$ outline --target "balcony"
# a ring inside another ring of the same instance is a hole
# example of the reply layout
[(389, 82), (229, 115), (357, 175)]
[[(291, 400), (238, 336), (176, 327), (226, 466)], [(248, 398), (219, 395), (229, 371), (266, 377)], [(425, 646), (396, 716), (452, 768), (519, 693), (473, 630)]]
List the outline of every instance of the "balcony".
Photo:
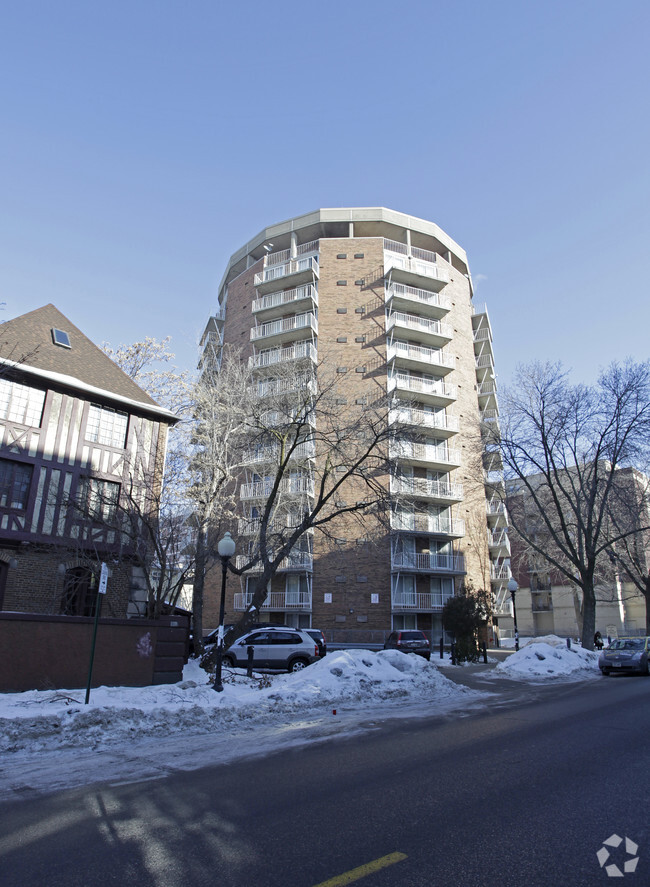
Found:
[(501, 583), (507, 583), (511, 576), (511, 572), (510, 567), (506, 565), (490, 564), (490, 578), (492, 583), (500, 584)]
[(486, 511), (489, 525), (493, 528), (503, 528), (508, 526), (506, 504), (499, 500), (486, 500)]
[(255, 342), (262, 340), (269, 345), (289, 342), (293, 339), (305, 338), (305, 332), (318, 336), (318, 321), (312, 312), (267, 322), (250, 329), (250, 341)]
[(510, 557), (510, 553), (511, 551), (509, 537), (506, 531), (502, 529), (499, 531), (488, 531), (488, 544), (491, 555), (495, 557)]
[(298, 286), (304, 284), (313, 283), (319, 276), (319, 264), (316, 255), (288, 260), (277, 264), (266, 264), (262, 271), (255, 274), (254, 279), (254, 285), (257, 289), (260, 296), (276, 289), (279, 280), (286, 280), (292, 285)]
[(547, 592), (543, 592), (539, 593), (532, 593), (531, 598), (531, 608), (533, 613), (538, 612), (549, 612), (553, 611), (552, 595)]
[(448, 271), (437, 264), (437, 254), (425, 250), (411, 249), (411, 256), (407, 255), (408, 250), (407, 245), (384, 239), (384, 275), (389, 279), (391, 284), (396, 282), (417, 287), (429, 288), (439, 292), (450, 280)]
[[(287, 514), (284, 518), (270, 521), (267, 526), (267, 531), (269, 535), (282, 535), (287, 536), (297, 527), (302, 517), (300, 514), (293, 515)], [(248, 517), (244, 517), (238, 519), (238, 536), (255, 536), (259, 534), (261, 522), (260, 518)], [(305, 535), (313, 535), (314, 531), (313, 526), (305, 530)]]
[(492, 408), (479, 410), (479, 416), (480, 422), (484, 424), (487, 433), (488, 432), (492, 435), (499, 435), (500, 430), (499, 417), (499, 413), (498, 409)]
[(419, 429), (433, 429), (441, 436), (451, 436), (459, 431), (459, 421), (458, 417), (448, 415), (446, 412), (432, 412), (400, 405), (390, 410), (389, 415), (389, 424), (398, 423), (405, 426), (413, 426)]
[(281, 363), (304, 360), (309, 360), (316, 365), (317, 361), (317, 350), (314, 344), (310, 342), (299, 342), (286, 347), (276, 348), (262, 352), (249, 357), (248, 366), (252, 369), (263, 369)]
[(393, 282), (387, 289), (385, 295), (386, 302), (391, 304), (393, 309), (398, 308), (413, 309), (419, 314), (439, 318), (445, 315), (452, 307), (451, 301), (436, 292)]
[[(287, 572), (306, 571), (313, 572), (313, 555), (309, 552), (297, 551), (293, 551), (290, 555), (282, 560), (277, 571)], [(238, 555), (235, 559), (235, 567), (242, 570), (246, 568), (249, 562), (249, 557), (246, 555)], [(260, 573), (264, 570), (261, 562), (257, 562), (256, 564), (246, 569), (246, 573)]]
[(408, 313), (394, 311), (388, 314), (386, 322), (386, 329), (387, 333), (394, 330), (408, 335), (409, 339), (430, 344), (445, 345), (453, 338), (453, 329), (449, 324)]
[(435, 445), (402, 440), (396, 440), (390, 442), (390, 457), (406, 464), (424, 464), (430, 467), (440, 468), (444, 470), (460, 466), (461, 462), (461, 451), (458, 449)]
[(465, 521), (461, 519), (448, 518), (421, 513), (408, 514), (403, 512), (391, 514), (390, 524), (393, 531), (411, 534), (441, 535), (461, 538), (465, 535)]
[(397, 390), (401, 396), (408, 396), (423, 402), (441, 406), (445, 406), (456, 400), (458, 393), (457, 386), (448, 384), (435, 380), (428, 380), (398, 372), (388, 376), (388, 391)]
[(394, 361), (403, 367), (442, 376), (446, 375), (456, 367), (456, 357), (440, 349), (416, 345), (403, 341), (393, 339), (388, 341), (387, 350), (387, 361)]
[(263, 313), (267, 317), (280, 316), (286, 313), (288, 308), (312, 305), (318, 307), (318, 296), (315, 285), (308, 284), (303, 286), (281, 291), (274, 292), (253, 301), (252, 308), (253, 315)]
[[(277, 465), (280, 454), (280, 450), (279, 446), (270, 446), (260, 448), (245, 455), (242, 461), (241, 465), (265, 464), (263, 463)], [(297, 445), (291, 454), (290, 460), (310, 460), (315, 458), (315, 444), (312, 440)]]
[(391, 596), (391, 607), (393, 611), (441, 611), (449, 597), (443, 594), (410, 592), (402, 592), (394, 591)]
[(286, 379), (280, 378), (260, 379), (251, 389), (251, 393), (261, 399), (269, 397), (280, 397), (283, 395), (298, 392), (303, 396), (314, 395), (317, 390), (317, 385), (316, 381), (312, 375), (306, 373), (299, 376), (292, 376)]
[[(298, 475), (280, 480), (278, 493), (284, 497), (293, 497), (314, 496), (314, 479), (304, 475)], [(240, 501), (267, 500), (273, 488), (273, 479), (241, 484), (240, 489)]]
[[(310, 611), (312, 608), (312, 599), (311, 592), (273, 592), (267, 593), (267, 597), (261, 607), (261, 611), (276, 610), (293, 610)], [(234, 596), (234, 607), (235, 611), (245, 611), (251, 606), (253, 598), (253, 593), (236, 593)]]
[(465, 573), (465, 563), (463, 555), (453, 554), (427, 553), (407, 553), (403, 552), (392, 554), (392, 570), (406, 570), (410, 572), (461, 574)]
[(391, 477), (390, 486), (391, 494), (447, 502), (459, 502), (463, 500), (464, 493), (462, 484), (456, 483), (451, 483), (423, 478), (403, 478)]
[(492, 353), (487, 353), (475, 357), (475, 365), (477, 378), (483, 381), (486, 377), (490, 377), (494, 375), (494, 361)]

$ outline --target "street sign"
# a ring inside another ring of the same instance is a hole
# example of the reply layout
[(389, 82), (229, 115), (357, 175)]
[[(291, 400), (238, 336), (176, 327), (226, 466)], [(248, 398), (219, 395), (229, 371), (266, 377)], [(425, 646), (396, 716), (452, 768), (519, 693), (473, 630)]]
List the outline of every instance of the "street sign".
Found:
[(100, 579), (98, 591), (99, 594), (106, 594), (108, 575), (108, 568), (105, 562), (101, 566)]

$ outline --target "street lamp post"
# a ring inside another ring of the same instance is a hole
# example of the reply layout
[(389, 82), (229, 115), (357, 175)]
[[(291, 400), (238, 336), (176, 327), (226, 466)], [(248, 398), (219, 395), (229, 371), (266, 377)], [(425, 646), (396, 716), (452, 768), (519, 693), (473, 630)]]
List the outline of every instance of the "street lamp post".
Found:
[(512, 576), (508, 581), (507, 588), (512, 598), (513, 608), (513, 613), (515, 640), (515, 650), (519, 652), (519, 639), (517, 623), (516, 607), (515, 596), (518, 589), (518, 584)]
[(222, 692), (224, 688), (222, 682), (222, 665), (224, 645), (224, 628), (226, 578), (229, 561), (235, 551), (235, 543), (228, 531), (218, 543), (218, 553), (221, 559), (222, 567), (222, 581), (219, 619), (217, 652), (214, 690), (218, 692)]

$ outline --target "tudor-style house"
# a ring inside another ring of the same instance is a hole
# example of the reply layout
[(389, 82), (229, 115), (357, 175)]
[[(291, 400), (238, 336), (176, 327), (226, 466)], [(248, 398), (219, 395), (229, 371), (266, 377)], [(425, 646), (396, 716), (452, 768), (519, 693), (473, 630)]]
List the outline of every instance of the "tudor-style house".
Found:
[(161, 407), (51, 304), (0, 324), (0, 610), (86, 616), (93, 615), (101, 561), (110, 569), (103, 615), (118, 617), (142, 615), (142, 568), (129, 554), (129, 548), (110, 520), (127, 493), (153, 503), (162, 476), (168, 427), (176, 421), (174, 415)]

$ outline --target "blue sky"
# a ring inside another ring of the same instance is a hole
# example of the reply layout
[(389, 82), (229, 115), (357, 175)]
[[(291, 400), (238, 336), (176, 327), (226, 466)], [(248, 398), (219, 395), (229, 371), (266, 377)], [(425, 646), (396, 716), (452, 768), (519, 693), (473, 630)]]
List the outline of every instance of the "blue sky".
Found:
[(562, 360), (581, 381), (592, 381), (599, 368), (620, 357), (648, 357), (650, 249), (650, 4), (641, 0), (534, 2), (330, 0), (326, 3), (113, 0), (109, 3), (27, 0), (0, 7), (0, 300), (6, 303), (0, 319), (9, 319), (51, 301), (96, 342), (120, 343), (170, 335), (181, 367), (194, 365), (196, 341), (216, 302), (217, 287), (229, 256), (264, 226), (322, 207), (382, 205), (434, 221), (467, 250), (478, 300), (488, 302), (500, 380), (507, 383), (516, 364), (536, 358)]

